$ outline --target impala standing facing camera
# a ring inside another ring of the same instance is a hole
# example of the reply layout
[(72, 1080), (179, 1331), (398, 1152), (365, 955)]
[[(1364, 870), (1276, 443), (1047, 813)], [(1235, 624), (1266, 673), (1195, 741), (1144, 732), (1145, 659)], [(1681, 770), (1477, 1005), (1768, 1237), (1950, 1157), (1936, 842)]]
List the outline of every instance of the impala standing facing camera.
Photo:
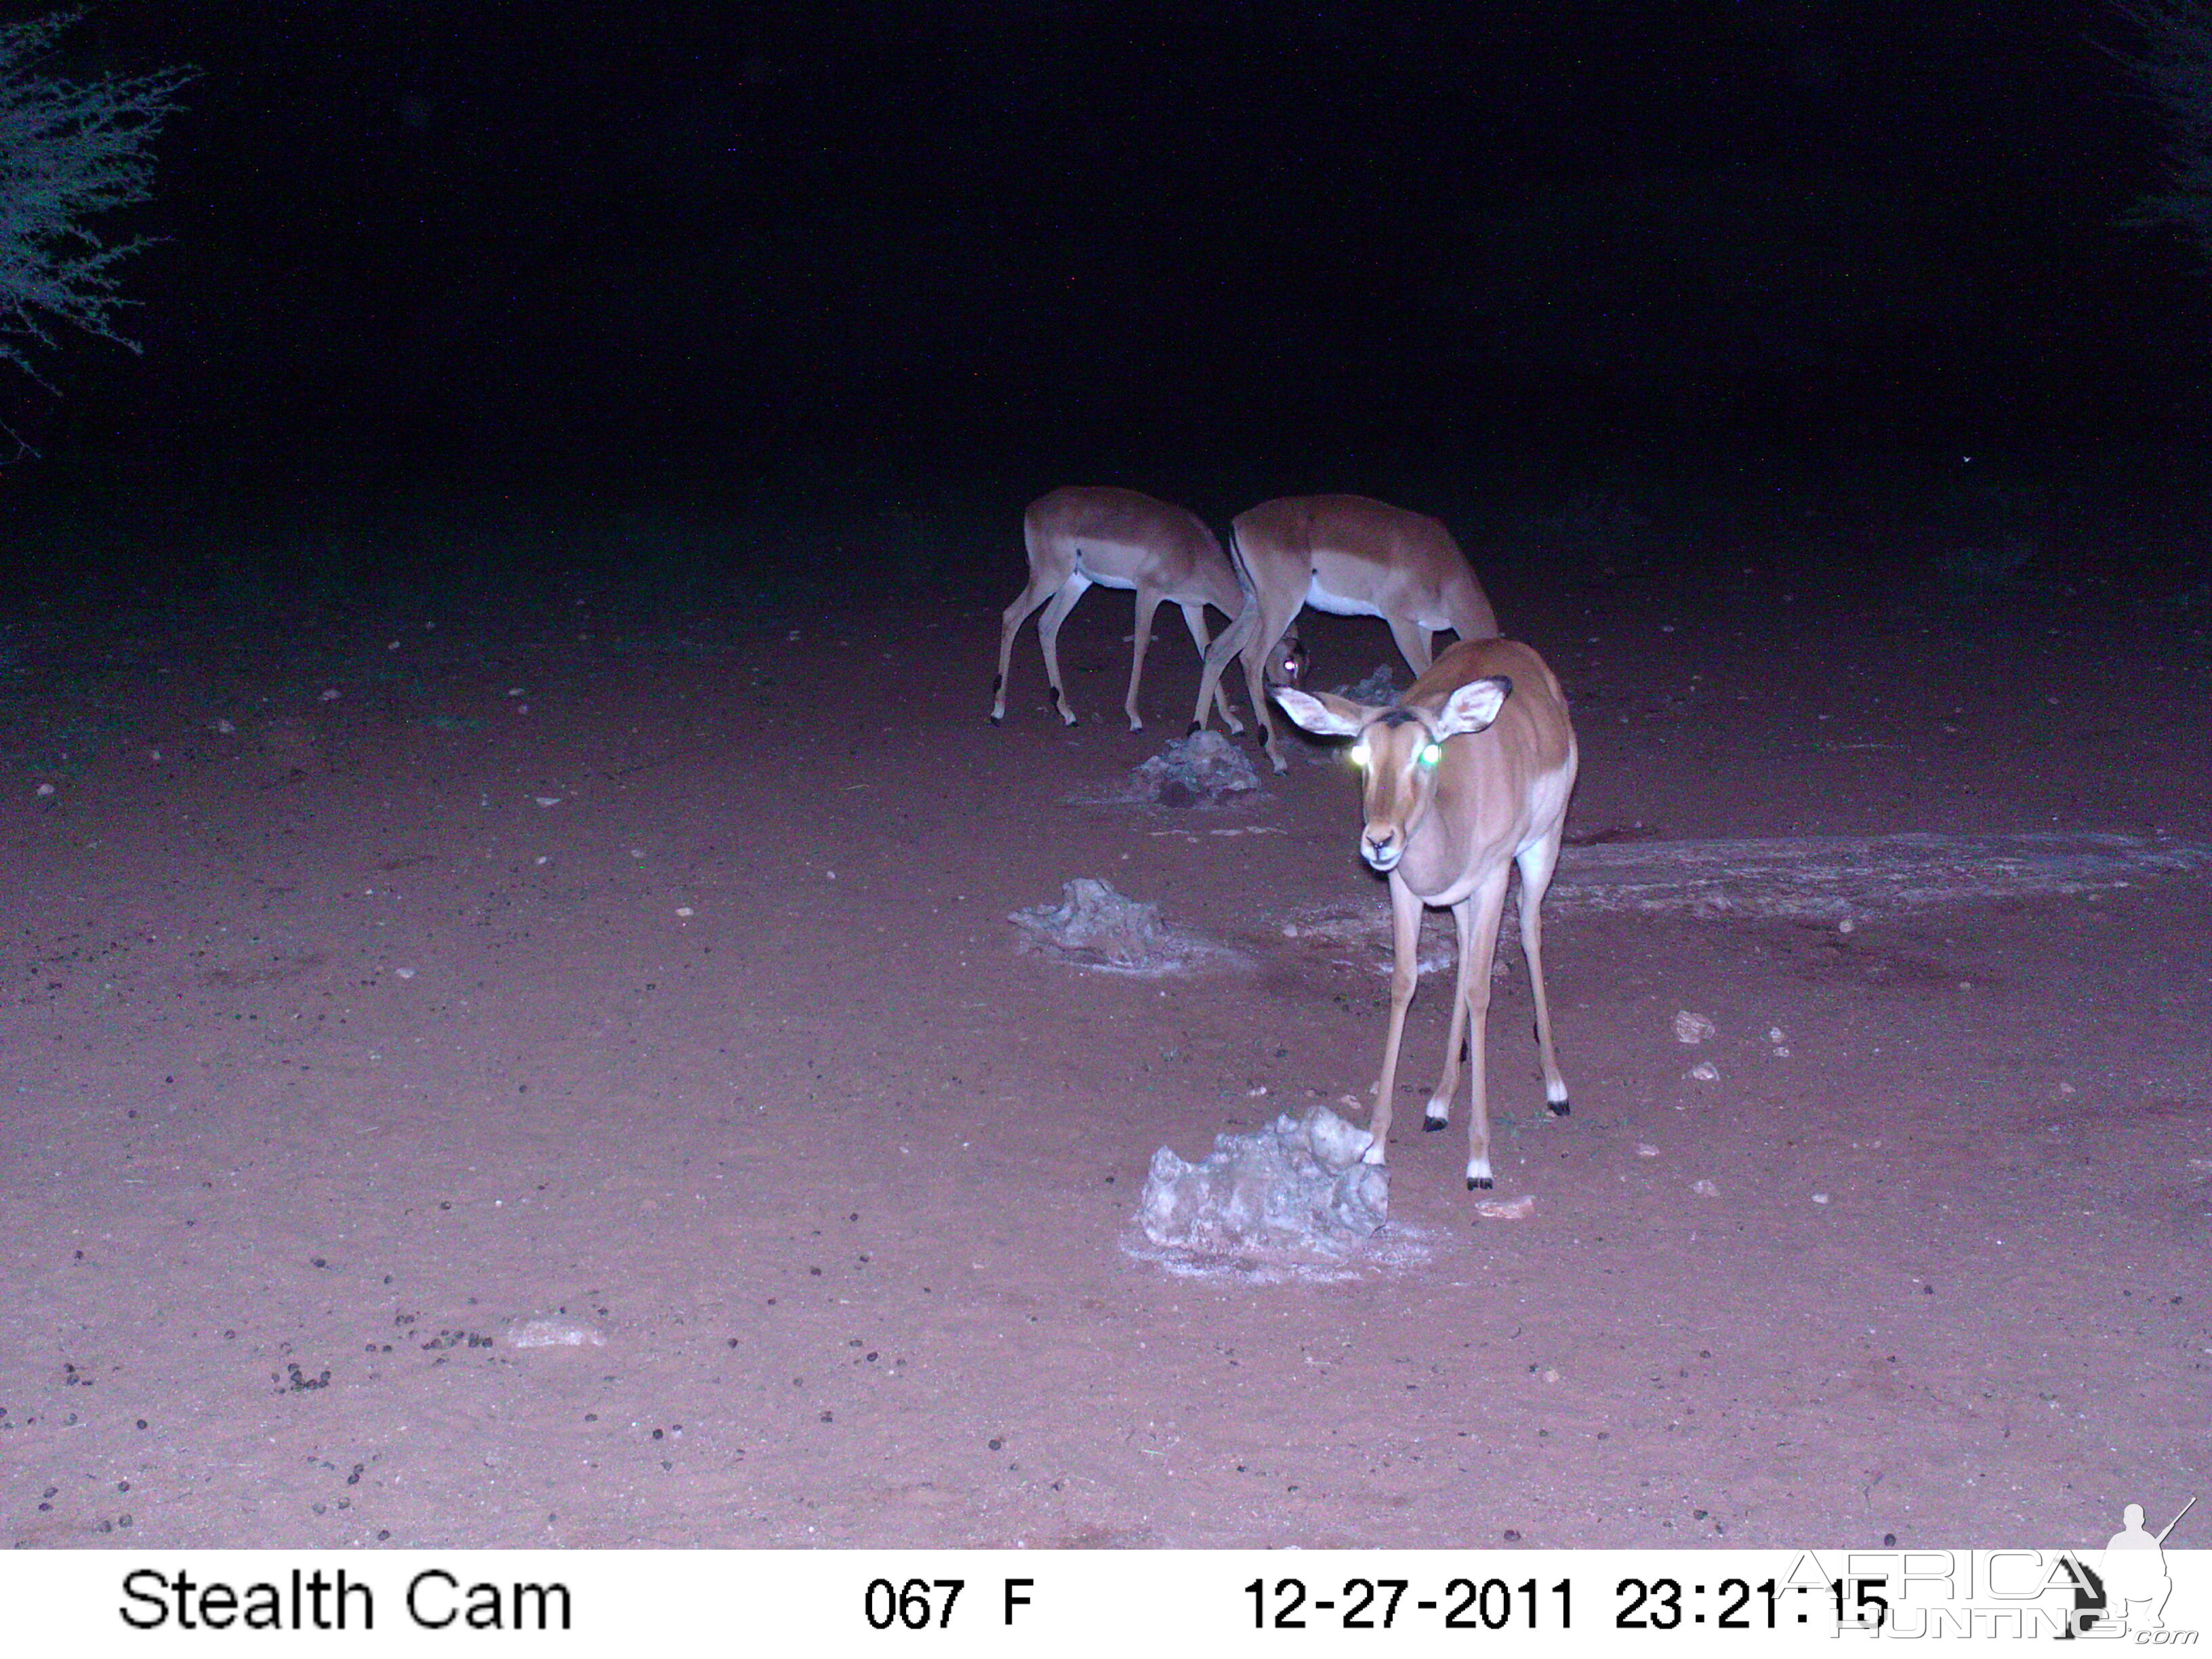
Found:
[(1425, 1127), (1439, 1130), (1448, 1122), (1464, 1034), (1471, 1048), (1468, 1188), (1492, 1186), (1486, 1086), (1486, 1039), (1492, 957), (1511, 865), (1521, 870), (1520, 927), (1529, 972), (1547, 1106), (1555, 1117), (1569, 1113), (1568, 1092), (1554, 1054), (1541, 957), (1540, 904), (1557, 864), (1566, 806), (1577, 776), (1577, 750), (1565, 696), (1550, 668), (1531, 647), (1493, 638), (1454, 644), (1387, 708), (1279, 687), (1273, 694), (1285, 712), (1309, 732), (1356, 738), (1352, 756), (1364, 773), (1363, 859), (1389, 878), (1394, 951), (1390, 1008), (1381, 1075), (1376, 1087), (1368, 1161), (1383, 1162), (1405, 1016), (1418, 981), (1417, 937), (1424, 904), (1452, 909), (1459, 942), (1456, 988), (1444, 1072), (1426, 1105)]

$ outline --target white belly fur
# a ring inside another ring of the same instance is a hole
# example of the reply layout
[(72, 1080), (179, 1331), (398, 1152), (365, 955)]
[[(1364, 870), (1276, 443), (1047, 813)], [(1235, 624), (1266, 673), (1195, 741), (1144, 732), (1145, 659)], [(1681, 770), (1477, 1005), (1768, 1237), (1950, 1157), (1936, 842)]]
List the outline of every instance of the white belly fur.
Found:
[(1091, 583), (1110, 589), (1133, 591), (1138, 585), (1133, 576), (1124, 573), (1139, 567), (1148, 557), (1146, 550), (1121, 547), (1113, 544), (1089, 543), (1077, 551), (1074, 562), (1076, 570)]
[(1306, 606), (1328, 614), (1341, 616), (1382, 616), (1382, 612), (1371, 603), (1348, 599), (1325, 589), (1317, 574), (1310, 578), (1304, 601)]
[[(1318, 573), (1310, 578), (1304, 605), (1329, 615), (1386, 617), (1387, 613), (1373, 603), (1349, 599), (1324, 588)], [(1453, 623), (1448, 617), (1434, 614), (1419, 614), (1410, 619), (1418, 626), (1431, 632), (1452, 629)]]

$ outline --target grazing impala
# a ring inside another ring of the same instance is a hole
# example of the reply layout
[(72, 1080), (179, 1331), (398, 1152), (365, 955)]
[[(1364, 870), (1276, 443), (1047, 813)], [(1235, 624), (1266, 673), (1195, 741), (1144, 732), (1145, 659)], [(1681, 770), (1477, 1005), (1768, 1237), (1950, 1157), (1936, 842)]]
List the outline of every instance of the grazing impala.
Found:
[[(1049, 598), (1037, 631), (1055, 708), (1070, 726), (1078, 720), (1064, 691), (1056, 650), (1059, 629), (1078, 600), (1093, 585), (1135, 591), (1136, 606), (1132, 671), (1125, 707), (1133, 730), (1141, 729), (1138, 696), (1154, 612), (1163, 599), (1178, 604), (1202, 659), (1210, 644), (1204, 611), (1210, 604), (1233, 619), (1245, 602), (1236, 576), (1212, 530), (1192, 512), (1133, 490), (1112, 487), (1066, 487), (1032, 502), (1024, 520), (1030, 581), (1006, 611), (991, 718), (995, 725), (1005, 717), (1006, 683), (1013, 641), (1024, 621)], [(1216, 683), (1213, 697), (1232, 732), (1243, 730)]]
[(1520, 868), (1520, 928), (1529, 973), (1547, 1107), (1555, 1117), (1569, 1114), (1568, 1093), (1554, 1054), (1541, 957), (1540, 906), (1559, 858), (1564, 817), (1577, 770), (1577, 748), (1563, 692), (1547, 665), (1529, 646), (1494, 638), (1454, 644), (1387, 709), (1282, 688), (1274, 693), (1288, 714), (1310, 732), (1358, 738), (1352, 753), (1364, 772), (1361, 852), (1368, 865), (1389, 876), (1394, 951), (1390, 1012), (1370, 1126), (1370, 1162), (1383, 1162), (1405, 1016), (1418, 980), (1417, 934), (1424, 905), (1450, 908), (1456, 925), (1459, 964), (1444, 1072), (1425, 1106), (1425, 1127), (1443, 1128), (1456, 1091), (1462, 1036), (1468, 1036), (1472, 1079), (1468, 1187), (1492, 1187), (1486, 1079), (1486, 1042), (1492, 956), (1511, 864)]
[(1249, 596), (1237, 619), (1207, 651), (1192, 730), (1203, 726), (1228, 661), (1241, 651), (1265, 747), (1277, 772), (1287, 769), (1265, 698), (1262, 679), (1304, 605), (1333, 614), (1381, 617), (1416, 676), (1430, 667), (1433, 633), (1449, 628), (1463, 641), (1495, 637), (1498, 632), (1492, 608), (1457, 544), (1443, 524), (1431, 517), (1356, 495), (1333, 495), (1271, 500), (1238, 516), (1232, 525), (1231, 549)]

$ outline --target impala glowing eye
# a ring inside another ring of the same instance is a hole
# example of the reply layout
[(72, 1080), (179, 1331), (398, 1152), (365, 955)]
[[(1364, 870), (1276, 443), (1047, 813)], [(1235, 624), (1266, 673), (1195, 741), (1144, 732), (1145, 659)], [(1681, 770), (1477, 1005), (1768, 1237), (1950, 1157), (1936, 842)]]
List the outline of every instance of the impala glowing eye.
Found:
[(1350, 752), (1350, 757), (1355, 765), (1364, 768), (1367, 765), (1370, 759), (1370, 751), (1367, 744), (1363, 738), (1353, 745)]
[(1418, 758), (1420, 764), (1427, 768), (1433, 768), (1440, 763), (1443, 752), (1441, 745), (1434, 742), (1430, 742), (1423, 746), (1419, 754)]

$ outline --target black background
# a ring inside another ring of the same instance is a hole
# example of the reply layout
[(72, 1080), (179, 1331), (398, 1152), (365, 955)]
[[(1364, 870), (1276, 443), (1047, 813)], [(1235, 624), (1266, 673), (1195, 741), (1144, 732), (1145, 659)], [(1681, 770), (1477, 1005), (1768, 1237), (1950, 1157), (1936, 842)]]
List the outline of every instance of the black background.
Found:
[[(2176, 235), (2118, 222), (2160, 177), (2162, 134), (2144, 90), (2111, 52), (2138, 47), (2124, 20), (2096, 4), (1266, 5), (1210, 7), (113, 3), (74, 31), (60, 70), (201, 69), (161, 144), (157, 198), (131, 225), (167, 238), (128, 271), (143, 357), (80, 338), (44, 365), (63, 397), (12, 384), (7, 416), (44, 454), (7, 475), (22, 527), (70, 503), (50, 558), (180, 556), (216, 518), (404, 519), (445, 501), (495, 499), (555, 517), (678, 501), (694, 517), (799, 502), (1015, 517), (1028, 495), (1060, 482), (1128, 482), (1225, 515), (1266, 494), (1346, 488), (1455, 514), (1472, 540), (1589, 488), (1623, 489), (1662, 521), (1789, 479), (1853, 477), (1923, 501), (1962, 465), (2064, 495), (2178, 488), (2203, 431), (2208, 279)], [(975, 553), (1002, 576), (1012, 532)]]

